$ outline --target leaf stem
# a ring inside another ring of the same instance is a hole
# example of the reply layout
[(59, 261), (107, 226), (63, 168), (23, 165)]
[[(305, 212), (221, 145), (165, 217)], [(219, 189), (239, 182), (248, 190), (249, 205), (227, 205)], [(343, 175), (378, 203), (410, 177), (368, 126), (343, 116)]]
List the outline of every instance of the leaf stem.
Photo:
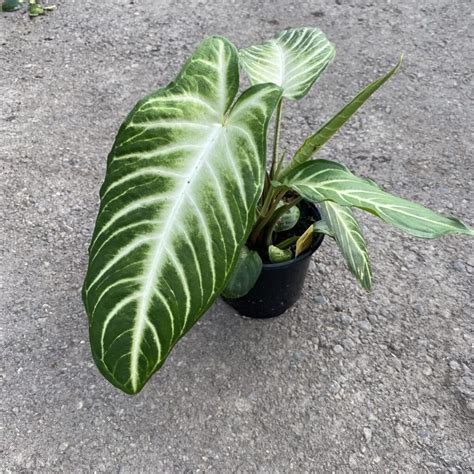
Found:
[(263, 230), (265, 226), (271, 218), (274, 212), (276, 207), (288, 190), (286, 187), (280, 190), (274, 190), (274, 188), (270, 189), (265, 199), (265, 201), (260, 212), (260, 216), (255, 223), (249, 239), (250, 244), (254, 247), (259, 239), (261, 231)]
[(279, 218), (295, 205), (302, 200), (302, 196), (298, 196), (293, 199), (286, 204), (277, 209), (270, 217), (267, 222), (267, 227), (265, 235), (265, 242), (267, 246), (272, 244), (272, 236), (274, 228)]
[(278, 159), (278, 153), (280, 137), (281, 122), (282, 116), (283, 103), (283, 99), (281, 97), (278, 103), (275, 122), (275, 128), (273, 145), (273, 149), (271, 165), (270, 172), (270, 179), (274, 179), (275, 169), (276, 163)]
[(277, 179), (278, 179), (284, 159), (286, 155), (287, 151), (287, 149), (285, 148), (278, 162), (276, 169), (274, 173), (274, 178)]

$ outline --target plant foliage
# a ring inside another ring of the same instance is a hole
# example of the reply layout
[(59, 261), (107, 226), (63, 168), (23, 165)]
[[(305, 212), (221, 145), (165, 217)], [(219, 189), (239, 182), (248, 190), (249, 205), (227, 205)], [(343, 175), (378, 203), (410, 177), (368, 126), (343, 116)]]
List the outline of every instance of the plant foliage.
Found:
[[(283, 114), (283, 99), (298, 100), (305, 96), (335, 56), (335, 48), (320, 30), (313, 28), (287, 29), (270, 41), (238, 51), (226, 38), (211, 36), (199, 45), (172, 83), (139, 101), (120, 128), (108, 158), (106, 176), (100, 191), (100, 207), (89, 251), (89, 263), (83, 289), (83, 298), (89, 321), (92, 354), (101, 372), (111, 383), (130, 394), (137, 393), (161, 366), (176, 343), (200, 318), (220, 294), (230, 298), (242, 297), (253, 287), (260, 274), (263, 262), (284, 262), (311, 250), (314, 233), (324, 233), (335, 240), (350, 270), (366, 290), (372, 286), (372, 272), (365, 240), (352, 208), (367, 211), (396, 227), (418, 237), (433, 238), (452, 233), (472, 235), (473, 231), (458, 219), (440, 214), (383, 190), (373, 181), (355, 176), (344, 166), (333, 161), (312, 158), (316, 153), (371, 95), (398, 70), (401, 60), (385, 75), (371, 83), (314, 134), (309, 136), (287, 164), (279, 150), (280, 127)], [(319, 204), (323, 220), (307, 223), (298, 208), (302, 199)], [(276, 109), (271, 165), (266, 169), (267, 126)], [(239, 95), (239, 64), (247, 74), (252, 86)]]

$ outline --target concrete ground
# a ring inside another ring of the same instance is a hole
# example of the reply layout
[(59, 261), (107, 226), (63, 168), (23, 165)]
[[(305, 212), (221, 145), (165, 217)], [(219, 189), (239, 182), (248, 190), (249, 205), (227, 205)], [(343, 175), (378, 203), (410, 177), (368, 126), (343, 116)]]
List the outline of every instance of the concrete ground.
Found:
[(375, 289), (369, 294), (358, 288), (329, 238), (315, 256), (301, 301), (284, 316), (267, 322), (243, 319), (219, 301), (176, 348), (166, 364), (139, 395), (130, 398), (101, 378), (91, 359), (80, 289), (86, 266), (86, 251), (96, 213), (105, 160), (118, 126), (134, 103), (148, 91), (168, 83), (196, 44), (208, 34), (224, 34), (241, 47), (257, 42), (288, 26), (317, 25), (337, 44), (337, 59), (305, 101), (286, 106), (284, 139), (292, 149), (364, 84), (389, 68), (403, 50), (406, 59), (401, 70), (326, 147), (321, 155), (339, 160), (361, 175), (370, 176), (391, 191), (415, 199), (436, 210), (453, 213), (474, 225), (471, 196), (473, 173), (472, 148), (472, 40), (471, 5), (468, 0), (370, 1), (201, 1), (57, 0), (58, 10), (32, 21), (22, 14), (0, 14), (0, 244), (1, 392), (0, 471), (5, 472), (388, 472), (472, 472), (474, 397), (472, 276), (474, 271), (473, 240), (456, 236), (437, 241), (423, 241), (401, 235), (373, 218), (363, 217), (376, 276)]

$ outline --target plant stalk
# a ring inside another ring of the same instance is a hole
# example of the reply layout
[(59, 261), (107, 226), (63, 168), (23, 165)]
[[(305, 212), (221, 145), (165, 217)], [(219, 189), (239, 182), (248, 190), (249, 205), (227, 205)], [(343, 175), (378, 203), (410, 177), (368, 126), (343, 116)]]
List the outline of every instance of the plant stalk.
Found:
[(302, 200), (302, 196), (298, 196), (290, 201), (286, 204), (282, 206), (274, 212), (272, 214), (267, 222), (267, 227), (265, 235), (265, 242), (267, 246), (272, 245), (272, 238), (273, 230), (279, 218), (284, 214), (291, 208)]
[(278, 155), (280, 136), (281, 123), (282, 115), (283, 104), (283, 100), (281, 97), (278, 103), (275, 122), (275, 128), (273, 145), (273, 149), (271, 165), (270, 172), (270, 179), (273, 179), (274, 177), (276, 163), (278, 159)]

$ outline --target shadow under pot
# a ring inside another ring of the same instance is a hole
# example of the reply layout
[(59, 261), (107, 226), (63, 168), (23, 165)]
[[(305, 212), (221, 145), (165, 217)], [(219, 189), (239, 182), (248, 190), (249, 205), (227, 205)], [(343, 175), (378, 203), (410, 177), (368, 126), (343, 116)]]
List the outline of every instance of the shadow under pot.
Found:
[[(324, 234), (314, 233), (311, 247), (305, 252), (290, 261), (279, 263), (264, 262), (261, 273), (254, 286), (247, 294), (242, 297), (233, 299), (223, 297), (224, 301), (242, 315), (248, 317), (261, 319), (279, 316), (296, 303), (301, 295), (307, 271), (312, 255), (320, 246), (324, 238)], [(314, 204), (302, 201), (300, 206), (301, 216), (300, 220), (293, 230), (300, 236), (312, 223), (322, 219), (319, 211)]]

